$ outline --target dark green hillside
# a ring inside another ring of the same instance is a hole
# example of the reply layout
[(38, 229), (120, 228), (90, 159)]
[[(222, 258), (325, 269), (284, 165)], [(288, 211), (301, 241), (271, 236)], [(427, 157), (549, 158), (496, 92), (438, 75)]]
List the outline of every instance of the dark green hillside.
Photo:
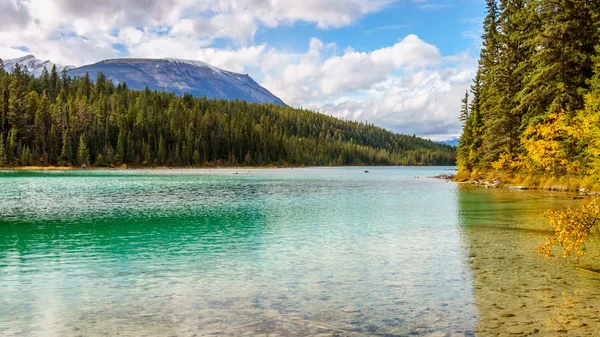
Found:
[(181, 97), (163, 92), (130, 90), (124, 85), (115, 86), (100, 73), (94, 84), (87, 77), (72, 79), (64, 73), (60, 76), (54, 72), (46, 72), (38, 79), (29, 76), (18, 67), (10, 74), (0, 69), (0, 166), (55, 165), (106, 165), (163, 166), (259, 165), (454, 165), (456, 153), (452, 147), (433, 143), (413, 136), (399, 135), (371, 125), (345, 121), (309, 111), (271, 104), (251, 104), (241, 101), (209, 100), (188, 95)]

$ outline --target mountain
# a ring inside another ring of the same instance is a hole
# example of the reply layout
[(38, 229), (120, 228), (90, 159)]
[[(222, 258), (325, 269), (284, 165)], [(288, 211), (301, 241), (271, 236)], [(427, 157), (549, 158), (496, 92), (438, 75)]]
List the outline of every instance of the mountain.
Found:
[(39, 77), (42, 73), (43, 69), (46, 68), (50, 72), (55, 64), (59, 73), (64, 69), (68, 69), (75, 68), (72, 66), (64, 66), (50, 62), (49, 60), (42, 60), (38, 59), (33, 55), (27, 55), (22, 57), (14, 59), (10, 59), (4, 60), (4, 67), (6, 71), (11, 72), (17, 62), (22, 68), (26, 66), (29, 74), (35, 77)]
[[(152, 90), (172, 92), (181, 96), (185, 93), (193, 94), (193, 96), (231, 100), (244, 100), (248, 102), (265, 103), (272, 103), (280, 105), (286, 105), (283, 101), (261, 86), (248, 75), (227, 71), (203, 62), (197, 61), (174, 59), (147, 59), (125, 58), (121, 59), (109, 59), (93, 64), (80, 67), (64, 66), (56, 65), (59, 72), (65, 67), (71, 77), (83, 77), (87, 72), (91, 80), (95, 80), (99, 71), (115, 83), (126, 83), (129, 88), (142, 90), (147, 87)], [(5, 69), (10, 73), (17, 62), (22, 66), (27, 66), (29, 74), (35, 77), (40, 76), (44, 67), (50, 71), (54, 63), (40, 60), (32, 55), (28, 55), (17, 59), (9, 59), (4, 61)]]
[(116, 84), (125, 82), (129, 88), (143, 90), (146, 86), (153, 90), (173, 92), (179, 95), (186, 93), (196, 96), (232, 100), (236, 99), (260, 103), (273, 103), (281, 105), (286, 105), (283, 101), (255, 82), (249, 75), (239, 74), (221, 69), (200, 61), (196, 61), (173, 59), (111, 59), (69, 70), (68, 74), (74, 77), (80, 77), (88, 73), (93, 81), (100, 71)]
[(437, 143), (444, 144), (452, 146), (457, 147), (460, 140), (460, 137), (452, 137), (450, 138), (445, 140), (437, 141)]

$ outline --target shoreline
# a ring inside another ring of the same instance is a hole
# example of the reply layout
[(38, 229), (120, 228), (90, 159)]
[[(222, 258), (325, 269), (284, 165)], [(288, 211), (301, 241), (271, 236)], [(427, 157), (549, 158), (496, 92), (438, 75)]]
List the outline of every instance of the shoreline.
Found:
[(296, 165), (277, 166), (275, 165), (249, 166), (181, 166), (130, 166), (124, 165), (122, 166), (89, 166), (85, 167), (69, 166), (26, 166), (4, 167), (0, 166), (0, 171), (84, 171), (107, 170), (115, 171), (124, 170), (162, 170), (195, 169), (286, 169), (320, 167), (354, 167), (358, 168), (365, 167), (440, 167), (445, 167), (452, 168), (457, 166), (401, 166), (379, 165), (344, 165), (340, 166), (334, 165), (328, 166)]
[(236, 169), (234, 168), (243, 169), (268, 169), (291, 168), (303, 168), (309, 166), (276, 166), (272, 165), (262, 166), (130, 166), (124, 165), (122, 166), (89, 166), (85, 167), (67, 166), (26, 166), (4, 167), (0, 167), (0, 171), (84, 171), (107, 170), (115, 171), (124, 170), (138, 170), (142, 169), (153, 170), (193, 169)]
[(569, 192), (576, 193), (580, 196), (595, 196), (600, 194), (600, 185), (590, 177), (581, 178), (575, 177), (555, 177), (540, 175), (535, 175), (506, 172), (475, 172), (469, 173), (459, 171), (453, 180), (455, 183), (466, 184), (470, 184), (476, 187), (491, 188), (500, 188), (512, 190), (533, 190), (559, 192)]

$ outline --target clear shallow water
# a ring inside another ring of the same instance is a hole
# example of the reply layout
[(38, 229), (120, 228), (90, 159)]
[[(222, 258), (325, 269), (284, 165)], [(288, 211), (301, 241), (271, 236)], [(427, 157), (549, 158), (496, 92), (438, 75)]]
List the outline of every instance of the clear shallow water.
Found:
[[(551, 199), (544, 194), (470, 189), (427, 177), (447, 172), (448, 168), (369, 168), (369, 175), (361, 168), (310, 168), (273, 170), (185, 170), (34, 172), (0, 172), (0, 335), (48, 336), (145, 335), (309, 335), (362, 335), (399, 336), (450, 333), (458, 336), (509, 334), (515, 329), (537, 329), (539, 333), (557, 333), (553, 322), (567, 326), (565, 334), (596, 331), (600, 277), (557, 259), (544, 259), (532, 250), (547, 234), (539, 212), (549, 207), (573, 202), (564, 195)], [(564, 296), (573, 296), (571, 307), (548, 318), (544, 315), (561, 306)], [(578, 316), (577, 327), (572, 316), (585, 309), (588, 317)]]

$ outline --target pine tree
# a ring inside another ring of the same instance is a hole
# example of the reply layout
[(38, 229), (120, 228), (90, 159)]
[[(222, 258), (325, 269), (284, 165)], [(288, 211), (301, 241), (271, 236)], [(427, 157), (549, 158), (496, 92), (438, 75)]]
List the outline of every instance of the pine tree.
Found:
[(200, 165), (201, 163), (199, 151), (196, 149), (193, 154), (192, 160), (192, 164), (195, 165)]
[(459, 117), (459, 119), (462, 123), (463, 127), (463, 129), (469, 117), (469, 91), (467, 90), (464, 97), (461, 101), (461, 111)]
[(529, 64), (533, 67), (524, 80), (524, 87), (520, 95), (520, 107), (524, 112), (524, 123), (536, 122), (538, 117), (543, 117), (549, 113), (555, 113), (564, 110), (571, 117), (576, 110), (583, 108), (583, 93), (588, 89), (587, 80), (592, 76), (592, 57), (594, 53), (593, 49), (597, 39), (597, 23), (592, 17), (592, 7), (587, 0), (558, 0), (554, 1), (538, 0), (534, 2), (536, 11), (539, 15), (541, 24), (540, 33), (534, 37), (532, 43), (536, 47)]
[(48, 90), (48, 94), (52, 100), (56, 99), (60, 89), (60, 82), (59, 77), (57, 71), (56, 65), (53, 65), (50, 73), (48, 86), (49, 86)]
[(72, 161), (72, 151), (71, 139), (69, 135), (67, 130), (66, 129), (63, 133), (62, 138), (62, 146), (61, 153), (59, 158), (63, 165), (71, 165)]
[(20, 165), (24, 166), (28, 166), (32, 165), (32, 155), (30, 150), (29, 147), (25, 146), (22, 152), (20, 161)]
[(162, 135), (160, 135), (159, 140), (158, 154), (158, 158), (157, 158), (160, 165), (162, 165), (166, 164), (166, 159), (167, 155), (166, 152), (166, 148), (165, 141)]
[(78, 164), (83, 166), (84, 165), (89, 165), (90, 157), (90, 152), (88, 147), (86, 143), (86, 140), (83, 134), (82, 134), (79, 139), (78, 154)]
[(50, 83), (50, 74), (47, 68), (45, 67), (44, 67), (40, 76), (41, 85), (40, 86), (40, 90), (43, 92), (47, 92), (49, 91), (51, 86)]
[(480, 161), (480, 165), (487, 168), (497, 157), (502, 150), (505, 142), (502, 138), (505, 130), (499, 102), (499, 85), (498, 71), (500, 56), (500, 33), (498, 29), (499, 16), (499, 12), (496, 0), (486, 0), (487, 12), (483, 27), (484, 32), (482, 36), (483, 40), (482, 44), (483, 46), (480, 56), (479, 67), (481, 83), (480, 91), (481, 101), (480, 114), (484, 125), (482, 137), (482, 143), (484, 156)]
[(16, 160), (19, 156), (19, 145), (17, 141), (17, 132), (15, 128), (12, 128), (9, 132), (7, 141), (6, 152), (6, 161), (8, 165), (16, 164)]
[(45, 158), (47, 156), (46, 151), (47, 128), (50, 121), (50, 114), (49, 116), (50, 105), (48, 97), (44, 91), (40, 103), (36, 112), (34, 122), (34, 152), (40, 154)]
[(6, 153), (5, 144), (4, 133), (0, 133), (0, 167), (2, 167), (6, 165), (8, 161), (7, 162), (7, 157)]
[(117, 146), (116, 161), (120, 163), (124, 163), (123, 162), (126, 158), (126, 146), (127, 148), (125, 130), (126, 129), (122, 128), (119, 133), (118, 136)]
[(523, 79), (527, 70), (527, 62), (533, 51), (533, 46), (528, 43), (530, 39), (537, 31), (536, 13), (526, 6), (526, 0), (501, 0), (498, 21), (498, 32), (496, 36), (499, 43), (497, 62), (494, 68), (495, 83), (491, 83), (493, 95), (487, 98), (489, 102), (487, 114), (484, 139), (486, 146), (485, 162), (489, 164), (496, 161), (503, 153), (505, 158), (516, 158), (520, 150), (520, 142), (522, 115), (522, 110), (516, 108), (519, 104), (517, 97), (522, 88)]
[(17, 137), (25, 136), (25, 128), (28, 115), (27, 94), (25, 86), (23, 82), (23, 74), (19, 65), (16, 64), (12, 72), (10, 81), (7, 118), (8, 122), (17, 132)]

